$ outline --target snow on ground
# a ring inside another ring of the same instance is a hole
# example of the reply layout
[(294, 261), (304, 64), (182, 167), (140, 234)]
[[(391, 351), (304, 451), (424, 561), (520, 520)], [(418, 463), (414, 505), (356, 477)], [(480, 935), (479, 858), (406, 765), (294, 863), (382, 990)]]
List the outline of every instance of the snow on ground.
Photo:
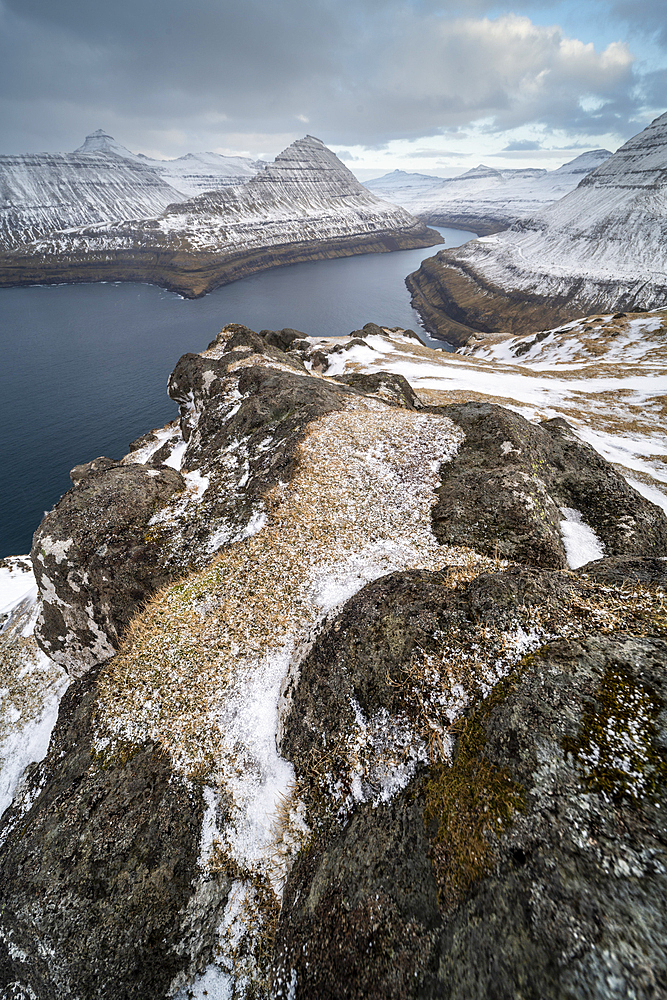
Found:
[[(634, 484), (640, 481), (650, 492), (643, 495), (662, 506), (667, 493), (667, 310), (645, 315), (598, 316), (577, 321), (552, 331), (520, 337), (492, 335), (454, 353), (436, 351), (389, 332), (385, 337), (366, 338), (366, 346), (357, 345), (333, 354), (326, 375), (387, 371), (405, 376), (425, 403), (444, 404), (472, 399), (486, 400), (510, 407), (533, 421), (564, 416), (581, 439), (591, 444)], [(313, 343), (340, 344), (340, 340), (331, 338)]]
[[(237, 984), (245, 977), (236, 958), (240, 923), (251, 929), (262, 920), (258, 898), (279, 898), (285, 869), (306, 834), (299, 800), (293, 800), (294, 770), (276, 751), (280, 694), (284, 679), (316, 624), (373, 579), (396, 570), (458, 566), (476, 573), (493, 568), (493, 562), (468, 550), (439, 546), (430, 529), (439, 465), (455, 455), (463, 435), (459, 428), (444, 416), (389, 408), (378, 401), (361, 397), (350, 401), (346, 409), (315, 420), (301, 447), (301, 461), (295, 478), (272, 489), (267, 497), (265, 521), (254, 534), (229, 545), (209, 567), (165, 591), (134, 621), (122, 652), (108, 665), (100, 679), (101, 707), (96, 741), (99, 752), (113, 751), (114, 741), (159, 739), (183, 779), (195, 775), (207, 785), (209, 805), (202, 856), (204, 870), (238, 872), (240, 884), (232, 894), (219, 935), (218, 970), (233, 969)], [(350, 733), (350, 785), (364, 798), (379, 778), (379, 796), (389, 797), (408, 781), (424, 748), (404, 746), (412, 765), (382, 752), (380, 732), (387, 730), (387, 720), (361, 720), (358, 733)], [(216, 811), (228, 817), (221, 829), (212, 829)], [(214, 973), (209, 969), (197, 988), (207, 989)], [(358, 768), (358, 754), (365, 747), (367, 763)], [(346, 790), (341, 790), (340, 805), (344, 809)], [(232, 912), (241, 905), (242, 918)]]
[(37, 596), (37, 588), (29, 556), (18, 556), (5, 559), (0, 562), (0, 630), (4, 628), (5, 624), (13, 609), (25, 599), (35, 600)]
[(0, 728), (0, 816), (11, 803), (28, 764), (42, 760), (47, 751), (52, 730), (57, 719), (59, 702), (69, 683), (69, 678), (63, 669), (55, 664), (38, 648), (33, 635), (38, 610), (37, 589), (29, 558), (25, 556), (6, 559), (0, 567)]

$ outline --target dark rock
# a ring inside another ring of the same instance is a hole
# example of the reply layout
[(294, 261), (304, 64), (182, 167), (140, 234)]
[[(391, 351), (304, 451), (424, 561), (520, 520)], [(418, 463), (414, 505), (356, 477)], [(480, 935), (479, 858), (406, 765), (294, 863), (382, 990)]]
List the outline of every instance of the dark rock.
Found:
[(308, 353), (312, 350), (312, 345), (308, 339), (294, 339), (286, 350), (295, 351), (302, 353)]
[(601, 583), (618, 584), (656, 584), (663, 587), (667, 587), (667, 561), (664, 557), (650, 558), (630, 555), (611, 557), (589, 563), (579, 568), (576, 572)]
[(117, 461), (103, 456), (95, 459), (87, 463), (75, 466), (70, 472), (70, 479), (75, 486), (79, 484), (82, 480), (92, 473), (99, 471), (105, 471), (121, 464)]
[(0, 835), (3, 845), (0, 867), (2, 902), (0, 945), (0, 991), (3, 996), (30, 996), (45, 1000), (60, 1000), (62, 996), (114, 1000), (164, 997), (173, 978), (188, 963), (183, 948), (183, 914), (193, 894), (203, 809), (201, 789), (187, 786), (173, 774), (167, 758), (155, 744), (119, 749), (105, 757), (95, 752), (91, 740), (98, 670), (92, 670), (65, 694), (47, 758), (29, 769), (22, 794), (4, 815)]
[(594, 530), (610, 555), (660, 555), (667, 552), (667, 519), (661, 510), (639, 495), (596, 451), (576, 438), (568, 424), (561, 417), (535, 425), (509, 410), (492, 404), (473, 402), (446, 407), (441, 410), (461, 426), (467, 436), (455, 459), (442, 467), (438, 502), (433, 511), (434, 532), (441, 543), (471, 545), (479, 551), (529, 564), (558, 568), (566, 566), (566, 555), (559, 528), (562, 505), (576, 509)]
[(375, 323), (370, 322), (365, 324), (361, 330), (356, 330), (351, 333), (350, 336), (356, 338), (362, 338), (370, 336), (386, 336), (385, 331)]
[(140, 605), (152, 594), (178, 575), (180, 571), (169, 565), (159, 530), (150, 528), (150, 519), (184, 484), (181, 475), (171, 468), (149, 469), (141, 465), (126, 465), (90, 473), (68, 492), (44, 518), (34, 536), (31, 558), (43, 605), (35, 634), (39, 644), (54, 661), (63, 665), (75, 676), (114, 653), (121, 634)]
[[(667, 990), (666, 850), (667, 720), (667, 640), (655, 634), (631, 634), (623, 623), (614, 634), (592, 634), (584, 623), (576, 638), (558, 639), (558, 628), (576, 624), (567, 608), (608, 600), (610, 590), (567, 572), (517, 570), (482, 577), (453, 591), (434, 573), (395, 574), (367, 586), (317, 636), (287, 697), (281, 746), (302, 779), (327, 768), (339, 733), (349, 728), (352, 698), (368, 716), (379, 705), (395, 713), (408, 680), (404, 667), (446, 642), (451, 656), (466, 655), (487, 632), (536, 615), (554, 638), (525, 658), (455, 725), (452, 763), (434, 763), (388, 804), (368, 801), (357, 806), (346, 824), (323, 825), (288, 877), (275, 947), (273, 988), (275, 997), (370, 1000), (375, 997), (466, 1000), (522, 997), (653, 1000)], [(636, 572), (653, 584), (664, 571), (648, 558)], [(613, 572), (615, 559), (602, 561)]]
[(370, 374), (356, 373), (334, 376), (335, 380), (349, 386), (367, 395), (376, 396), (388, 402), (393, 403), (403, 408), (412, 410), (421, 409), (423, 405), (407, 380), (404, 376), (383, 372)]
[(273, 994), (277, 1000), (308, 997), (323, 1000), (357, 1000), (380, 997), (390, 1000), (401, 1000), (415, 995), (415, 988), (423, 977), (422, 969), (432, 955), (439, 918), (436, 885), (429, 858), (429, 846), (422, 819), (423, 801), (402, 793), (387, 805), (360, 807), (345, 830), (328, 842), (315, 845), (295, 866), (284, 892), (273, 979)]
[(306, 334), (290, 328), (285, 328), (279, 331), (265, 331), (265, 337), (266, 343), (283, 351), (287, 351), (294, 342), (304, 340)]

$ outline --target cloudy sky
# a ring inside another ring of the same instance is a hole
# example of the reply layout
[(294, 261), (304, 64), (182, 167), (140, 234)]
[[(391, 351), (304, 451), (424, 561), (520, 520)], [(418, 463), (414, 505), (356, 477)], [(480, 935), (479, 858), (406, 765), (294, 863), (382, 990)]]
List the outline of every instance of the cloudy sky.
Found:
[(101, 127), (130, 149), (165, 158), (200, 149), (269, 158), (307, 132), (323, 139), (363, 179), (397, 168), (448, 175), (485, 161), (500, 166), (558, 166), (584, 150), (603, 146), (613, 150), (667, 108), (667, 19), (664, 0), (572, 0), (494, 5), (481, 0), (289, 0), (116, 0), (110, 5), (91, 0), (0, 0), (0, 153), (67, 151), (79, 146), (87, 133)]

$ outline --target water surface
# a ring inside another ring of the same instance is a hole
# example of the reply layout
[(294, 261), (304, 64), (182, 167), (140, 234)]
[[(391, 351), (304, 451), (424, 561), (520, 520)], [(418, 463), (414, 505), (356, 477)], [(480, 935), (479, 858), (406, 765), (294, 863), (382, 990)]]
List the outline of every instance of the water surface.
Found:
[[(68, 474), (73, 466), (103, 454), (115, 458), (127, 453), (130, 440), (176, 417), (177, 407), (164, 392), (167, 378), (183, 352), (203, 350), (225, 324), (238, 321), (256, 330), (292, 327), (312, 336), (344, 336), (370, 320), (381, 325), (419, 328), (418, 316), (411, 308), (404, 278), (441, 247), (311, 262), (277, 268), (227, 285), (198, 300), (187, 300), (152, 285), (104, 283), (0, 289), (0, 423), (0, 466), (3, 476), (0, 516), (0, 557), (29, 551), (33, 532), (44, 514), (71, 485)], [(440, 228), (447, 246), (456, 246), (476, 236), (468, 232)]]

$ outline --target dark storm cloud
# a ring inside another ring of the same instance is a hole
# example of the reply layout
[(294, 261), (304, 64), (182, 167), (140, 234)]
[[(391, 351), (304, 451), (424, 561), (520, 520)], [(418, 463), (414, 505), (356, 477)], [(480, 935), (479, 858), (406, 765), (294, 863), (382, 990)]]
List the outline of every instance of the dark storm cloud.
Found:
[[(5, 122), (2, 149), (11, 150), (53, 148), (56, 134), (77, 145), (87, 131), (102, 126), (131, 148), (162, 149), (173, 156), (190, 149), (224, 145), (272, 152), (309, 130), (333, 144), (379, 146), (391, 139), (432, 136), (486, 118), (496, 130), (508, 130), (529, 122), (590, 133), (591, 117), (581, 110), (580, 97), (597, 94), (600, 106), (595, 127), (627, 130), (627, 120), (637, 108), (632, 95), (632, 58), (622, 44), (601, 51), (568, 38), (561, 29), (536, 26), (526, 17), (506, 15), (489, 19), (485, 0), (460, 2), (361, 0), (244, 0), (201, 0), (193, 7), (180, 0), (117, 0), (112, 6), (81, 0), (0, 0), (0, 112)], [(537, 6), (519, 3), (514, 10)]]

